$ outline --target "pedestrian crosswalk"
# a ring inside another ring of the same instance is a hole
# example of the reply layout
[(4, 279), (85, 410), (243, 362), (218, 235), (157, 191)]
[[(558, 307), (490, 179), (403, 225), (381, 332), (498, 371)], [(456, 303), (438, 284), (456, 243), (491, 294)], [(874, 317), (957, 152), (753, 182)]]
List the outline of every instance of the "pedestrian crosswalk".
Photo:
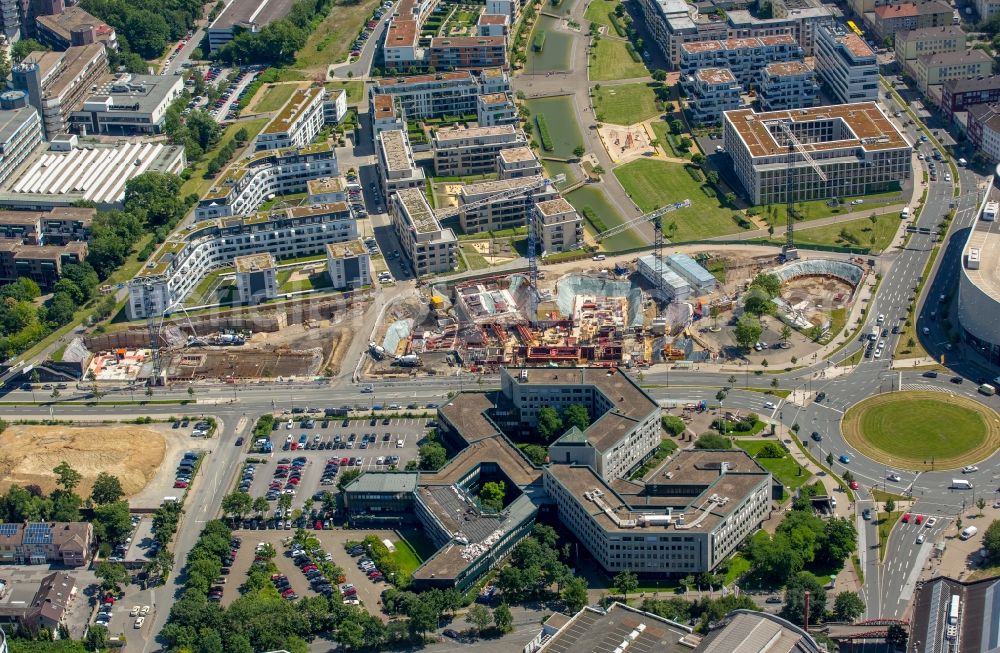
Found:
[(901, 385), (903, 390), (911, 390), (924, 391), (937, 392), (952, 395), (953, 393), (949, 388), (937, 386), (929, 384), (919, 383), (905, 383)]

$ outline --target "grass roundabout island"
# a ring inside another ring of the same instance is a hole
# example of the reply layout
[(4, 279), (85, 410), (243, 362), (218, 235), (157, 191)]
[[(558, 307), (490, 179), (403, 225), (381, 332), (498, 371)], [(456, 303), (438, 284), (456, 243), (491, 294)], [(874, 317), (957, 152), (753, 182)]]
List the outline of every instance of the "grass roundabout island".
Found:
[(842, 431), (846, 441), (863, 455), (896, 468), (921, 471), (953, 469), (984, 460), (1000, 447), (1000, 417), (985, 406), (963, 397), (935, 392), (917, 391), (903, 391), (877, 395), (855, 405), (848, 410), (842, 419)]

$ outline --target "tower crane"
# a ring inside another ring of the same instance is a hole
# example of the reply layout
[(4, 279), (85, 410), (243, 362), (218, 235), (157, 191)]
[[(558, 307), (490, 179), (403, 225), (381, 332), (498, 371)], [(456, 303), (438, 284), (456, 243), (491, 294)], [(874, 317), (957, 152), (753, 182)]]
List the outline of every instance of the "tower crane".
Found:
[(766, 127), (777, 126), (787, 138), (786, 195), (786, 242), (783, 248), (786, 258), (793, 259), (797, 258), (794, 242), (794, 213), (793, 172), (795, 159), (794, 154), (798, 153), (809, 165), (821, 180), (825, 182), (829, 179), (820, 166), (811, 156), (799, 141), (790, 127), (791, 120), (777, 120), (764, 123)]

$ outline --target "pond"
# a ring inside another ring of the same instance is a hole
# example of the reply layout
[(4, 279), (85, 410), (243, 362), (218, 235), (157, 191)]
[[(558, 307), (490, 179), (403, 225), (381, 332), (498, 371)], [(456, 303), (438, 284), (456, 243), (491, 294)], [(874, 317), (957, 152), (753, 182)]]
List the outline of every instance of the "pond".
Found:
[[(552, 17), (543, 15), (538, 18), (531, 36), (528, 40), (526, 53), (527, 59), (524, 71), (528, 74), (569, 71), (571, 67), (571, 59), (574, 42), (574, 35), (560, 30), (562, 21)], [(543, 30), (545, 35), (542, 51), (536, 51), (533, 46), (536, 38)]]
[[(575, 117), (572, 96), (567, 95), (527, 100), (526, 104), (531, 112), (531, 121), (535, 123), (534, 117), (543, 114), (553, 143), (553, 151), (540, 151), (541, 156), (551, 156), (564, 159), (574, 158), (573, 149), (583, 144), (583, 139), (578, 122)], [(541, 144), (541, 138), (537, 131), (537, 122), (535, 132), (535, 140)]]
[[(604, 224), (605, 228), (609, 229), (624, 222), (620, 213), (609, 201), (604, 193), (594, 186), (584, 186), (566, 195), (566, 199), (583, 215), (583, 207), (591, 207)], [(643, 246), (647, 244), (640, 235), (629, 229), (628, 231), (606, 239), (602, 242), (603, 250), (610, 252), (614, 252)], [(592, 235), (594, 231), (584, 217), (584, 225)]]

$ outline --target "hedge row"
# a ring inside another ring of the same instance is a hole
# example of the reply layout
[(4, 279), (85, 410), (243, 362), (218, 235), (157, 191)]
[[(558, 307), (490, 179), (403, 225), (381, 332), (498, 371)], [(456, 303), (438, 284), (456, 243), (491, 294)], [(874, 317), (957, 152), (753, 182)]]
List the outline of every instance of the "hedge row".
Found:
[(581, 212), (587, 221), (598, 234), (602, 233), (607, 230), (607, 226), (590, 206), (586, 206), (582, 208)]
[(634, 62), (638, 63), (642, 63), (642, 59), (640, 55), (636, 51), (631, 41), (626, 43), (626, 48), (630, 56)]
[(535, 115), (535, 120), (542, 146), (545, 151), (554, 151), (554, 144), (546, 122), (545, 116), (542, 114)]

